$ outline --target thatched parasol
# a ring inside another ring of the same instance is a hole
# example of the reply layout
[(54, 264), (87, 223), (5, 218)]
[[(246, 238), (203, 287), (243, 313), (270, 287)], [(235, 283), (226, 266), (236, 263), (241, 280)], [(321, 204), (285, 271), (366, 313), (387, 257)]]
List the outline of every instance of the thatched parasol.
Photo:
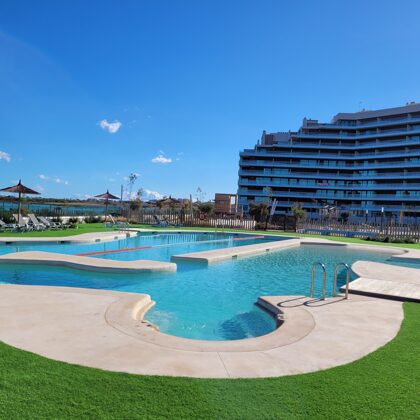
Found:
[(120, 198), (110, 193), (109, 194), (109, 190), (107, 190), (106, 193), (101, 194), (94, 197), (100, 199), (105, 200), (105, 223), (108, 211), (109, 200), (117, 200)]
[(2, 192), (18, 193), (18, 219), (19, 217), (18, 223), (19, 223), (21, 212), (21, 198), (22, 194), (39, 195), (40, 193), (33, 190), (25, 186), (21, 183), (21, 180), (19, 180), (18, 184), (14, 186), (8, 187), (0, 190)]

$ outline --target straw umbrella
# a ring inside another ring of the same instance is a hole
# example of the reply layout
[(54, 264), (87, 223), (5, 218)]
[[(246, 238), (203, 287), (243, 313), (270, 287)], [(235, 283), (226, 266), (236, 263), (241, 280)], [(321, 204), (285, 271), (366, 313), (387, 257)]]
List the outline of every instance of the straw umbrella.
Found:
[(109, 190), (107, 190), (106, 193), (105, 193), (95, 196), (95, 198), (101, 199), (105, 200), (105, 223), (108, 211), (109, 200), (117, 200), (120, 198), (110, 193), (109, 194)]
[(18, 193), (18, 218), (19, 218), (18, 222), (19, 224), (21, 213), (21, 198), (22, 194), (24, 194), (39, 195), (40, 193), (33, 190), (25, 186), (21, 183), (21, 179), (17, 185), (5, 188), (0, 190), (2, 192)]

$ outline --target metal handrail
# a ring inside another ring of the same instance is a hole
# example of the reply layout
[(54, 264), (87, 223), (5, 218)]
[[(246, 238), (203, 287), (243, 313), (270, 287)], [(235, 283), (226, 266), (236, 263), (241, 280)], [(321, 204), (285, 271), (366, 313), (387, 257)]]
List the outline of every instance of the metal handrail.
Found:
[(311, 280), (311, 284), (310, 297), (313, 298), (314, 296), (314, 278), (317, 265), (318, 266), (322, 267), (323, 273), (323, 281), (322, 296), (322, 300), (325, 300), (326, 290), (326, 269), (324, 264), (320, 262), (315, 262), (312, 267)]
[(340, 267), (344, 266), (346, 270), (346, 282), (345, 295), (345, 299), (348, 299), (349, 284), (350, 278), (350, 273), (351, 271), (349, 265), (345, 263), (341, 262), (342, 263), (337, 264), (334, 271), (333, 290), (333, 296), (337, 296), (336, 289), (338, 272)]

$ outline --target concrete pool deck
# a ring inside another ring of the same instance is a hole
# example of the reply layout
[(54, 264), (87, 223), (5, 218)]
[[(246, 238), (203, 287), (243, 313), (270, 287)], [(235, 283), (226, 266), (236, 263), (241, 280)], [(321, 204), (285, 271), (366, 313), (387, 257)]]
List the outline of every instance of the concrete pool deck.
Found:
[(409, 268), (367, 261), (358, 261), (352, 265), (352, 271), (360, 277), (355, 280), (351, 281), (349, 285), (349, 292), (364, 295), (388, 298), (410, 301), (420, 302), (420, 270), (416, 268)]
[[(339, 297), (322, 301), (296, 296), (280, 296), (262, 297), (259, 302), (275, 314), (281, 312), (284, 316), (284, 323), (274, 332), (262, 338), (266, 340), (261, 350), (251, 344), (261, 338), (231, 342), (213, 342), (181, 339), (160, 333), (141, 318), (152, 304), (150, 296), (111, 291), (57, 287), (8, 285), (2, 284), (0, 288), (0, 340), (10, 345), (60, 361), (109, 370), (140, 374), (219, 378), (271, 377), (311, 372), (348, 363), (366, 355), (387, 343), (398, 333), (403, 316), (402, 303), (393, 301), (361, 296), (352, 296), (348, 301)], [(182, 346), (187, 341), (194, 341), (197, 348), (186, 350), (173, 345), (178, 339)], [(150, 341), (152, 336), (156, 337), (155, 343)]]
[(137, 236), (138, 232), (136, 231), (111, 231), (109, 232), (96, 232), (79, 234), (70, 236), (54, 237), (24, 237), (20, 236), (6, 237), (0, 237), (0, 244), (34, 244), (38, 243), (49, 244), (66, 244), (106, 242), (125, 239), (128, 237), (132, 237)]
[(122, 274), (148, 272), (170, 271), (172, 272), (176, 271), (176, 264), (168, 262), (149, 260), (142, 260), (124, 261), (73, 255), (47, 252), (41, 251), (27, 251), (7, 254), (0, 256), (0, 264), (17, 265), (32, 265), (55, 266), (65, 267), (82, 270), (102, 272), (120, 273)]

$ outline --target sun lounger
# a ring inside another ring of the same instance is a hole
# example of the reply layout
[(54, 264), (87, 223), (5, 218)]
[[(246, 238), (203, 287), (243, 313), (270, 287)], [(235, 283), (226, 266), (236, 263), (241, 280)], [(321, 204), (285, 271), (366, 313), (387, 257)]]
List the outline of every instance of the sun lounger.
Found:
[(22, 231), (28, 231), (33, 230), (32, 227), (27, 224), (24, 220), (22, 216), (22, 215), (13, 214), (13, 216), (15, 219), (17, 223), (17, 229), (15, 230)]
[(34, 214), (28, 214), (29, 219), (31, 224), (35, 230), (44, 230), (48, 227), (43, 223), (42, 223), (39, 221), (38, 220)]
[(12, 231), (17, 229), (17, 225), (16, 224), (6, 223), (2, 220), (0, 218), (0, 230), (3, 231)]
[(57, 224), (51, 220), (47, 219), (44, 217), (40, 216), (39, 219), (47, 228), (52, 229), (59, 229), (62, 227), (58, 224)]
[(163, 220), (157, 216), (155, 215), (154, 214), (155, 224), (154, 222), (153, 226), (160, 227), (168, 227), (169, 225), (167, 221)]

